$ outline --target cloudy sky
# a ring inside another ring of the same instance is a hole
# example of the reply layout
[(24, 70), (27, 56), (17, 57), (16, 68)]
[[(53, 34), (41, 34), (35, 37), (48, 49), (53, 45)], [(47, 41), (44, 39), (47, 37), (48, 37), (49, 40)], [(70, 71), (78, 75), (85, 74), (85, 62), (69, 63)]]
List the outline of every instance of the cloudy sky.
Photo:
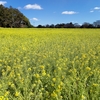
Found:
[(30, 20), (31, 24), (36, 26), (40, 24), (43, 25), (49, 24), (66, 23), (72, 22), (75, 23), (83, 24), (83, 22), (87, 22), (91, 23), (97, 20), (100, 20), (100, 0), (2, 0), (2, 1), (0, 0), (0, 4), (4, 5), (6, 7), (13, 6), (11, 7), (19, 9), (29, 20)]

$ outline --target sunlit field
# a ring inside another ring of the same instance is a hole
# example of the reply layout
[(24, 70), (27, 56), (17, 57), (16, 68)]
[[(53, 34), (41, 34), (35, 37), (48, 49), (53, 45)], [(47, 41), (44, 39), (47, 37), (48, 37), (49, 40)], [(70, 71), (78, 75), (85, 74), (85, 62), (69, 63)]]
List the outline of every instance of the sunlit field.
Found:
[(100, 29), (35, 29), (37, 28), (29, 29), (25, 29), (21, 28), (17, 29), (12, 29), (0, 28), (0, 100), (100, 100)]

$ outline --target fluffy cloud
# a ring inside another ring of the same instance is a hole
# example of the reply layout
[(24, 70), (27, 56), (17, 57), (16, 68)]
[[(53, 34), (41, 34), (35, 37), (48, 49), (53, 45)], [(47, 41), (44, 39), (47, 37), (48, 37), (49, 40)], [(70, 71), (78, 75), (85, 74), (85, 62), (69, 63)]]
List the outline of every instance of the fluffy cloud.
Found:
[(38, 21), (40, 19), (34, 18), (33, 19), (34, 21)]
[(37, 4), (32, 4), (34, 5), (31, 4), (26, 5), (24, 8), (27, 9), (36, 9), (41, 10), (43, 8), (41, 6)]
[(90, 12), (92, 13), (96, 11), (100, 11), (100, 7), (94, 7)]
[(70, 11), (63, 11), (62, 14), (68, 14), (69, 15), (76, 14), (78, 12)]
[(8, 2), (4, 1), (0, 1), (0, 6), (1, 4), (4, 5)]
[(94, 7), (94, 10), (100, 10), (100, 7)]
[(37, 18), (33, 18), (29, 20), (38, 21), (40, 20)]

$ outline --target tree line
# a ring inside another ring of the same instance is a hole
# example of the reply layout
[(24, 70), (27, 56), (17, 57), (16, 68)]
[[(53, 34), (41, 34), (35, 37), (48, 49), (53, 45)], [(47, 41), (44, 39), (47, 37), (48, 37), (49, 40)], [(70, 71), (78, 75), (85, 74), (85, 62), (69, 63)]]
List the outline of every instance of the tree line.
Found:
[(96, 20), (98, 21), (93, 22), (93, 24), (91, 24), (87, 22), (85, 22), (81, 25), (77, 23), (71, 23), (73, 22), (68, 23), (64, 23), (53, 25), (55, 24), (48, 25), (50, 24), (44, 25), (38, 25), (37, 28), (100, 28), (100, 20)]
[(11, 27), (15, 28), (26, 27), (32, 27), (32, 26), (29, 21), (29, 19), (22, 14), (18, 9), (14, 8), (11, 6), (9, 8), (7, 7), (2, 6), (4, 5), (0, 5), (0, 27)]

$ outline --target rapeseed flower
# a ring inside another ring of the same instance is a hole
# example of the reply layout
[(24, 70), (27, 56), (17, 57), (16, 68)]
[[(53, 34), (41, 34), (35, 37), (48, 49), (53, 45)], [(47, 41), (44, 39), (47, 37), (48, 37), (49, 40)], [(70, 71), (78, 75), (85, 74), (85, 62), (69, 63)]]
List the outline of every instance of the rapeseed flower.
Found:
[(96, 87), (99, 85), (95, 83), (94, 84), (93, 82), (93, 86)]
[(20, 93), (16, 91), (15, 94), (16, 97), (18, 97)]
[(51, 93), (51, 97), (53, 97), (53, 98), (57, 97), (57, 95), (53, 90), (53, 93)]
[(56, 80), (56, 78), (51, 79), (55, 82)]
[(92, 69), (90, 67), (86, 67), (86, 70), (89, 71)]
[(85, 96), (83, 95), (81, 96), (82, 100), (85, 100)]

